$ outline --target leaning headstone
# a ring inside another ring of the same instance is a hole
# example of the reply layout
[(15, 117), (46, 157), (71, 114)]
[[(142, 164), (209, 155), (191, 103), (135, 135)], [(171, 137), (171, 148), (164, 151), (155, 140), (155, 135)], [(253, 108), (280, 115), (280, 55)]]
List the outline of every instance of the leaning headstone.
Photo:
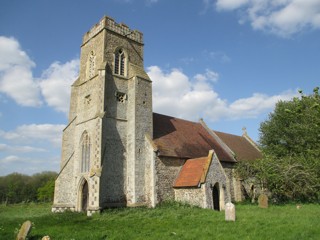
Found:
[(268, 196), (265, 194), (261, 194), (258, 199), (259, 207), (262, 208), (268, 208)]
[(226, 202), (225, 209), (225, 221), (235, 221), (235, 205), (230, 202), (228, 202), (227, 204)]
[(32, 225), (31, 221), (27, 220), (29, 221), (25, 221), (21, 227), (17, 236), (16, 240), (25, 240), (27, 236), (31, 230)]

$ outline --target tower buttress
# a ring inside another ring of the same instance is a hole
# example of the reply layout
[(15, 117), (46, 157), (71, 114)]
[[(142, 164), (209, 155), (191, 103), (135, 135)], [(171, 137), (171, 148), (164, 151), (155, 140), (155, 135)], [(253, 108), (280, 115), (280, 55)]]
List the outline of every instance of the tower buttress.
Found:
[[(143, 67), (143, 36), (141, 32), (129, 29), (125, 24), (117, 24), (112, 18), (103, 17), (98, 24), (94, 25), (83, 37), (81, 48), (79, 77), (72, 86), (72, 94), (70, 106), (69, 123), (64, 132), (61, 165), (61, 171), (56, 183), (55, 200), (53, 210), (57, 210), (56, 206), (70, 206), (77, 211), (85, 210), (90, 214), (105, 207), (146, 204), (146, 182), (145, 178), (147, 161), (145, 150), (145, 135), (152, 136), (152, 93), (151, 82)], [(68, 190), (72, 192), (64, 196)]]

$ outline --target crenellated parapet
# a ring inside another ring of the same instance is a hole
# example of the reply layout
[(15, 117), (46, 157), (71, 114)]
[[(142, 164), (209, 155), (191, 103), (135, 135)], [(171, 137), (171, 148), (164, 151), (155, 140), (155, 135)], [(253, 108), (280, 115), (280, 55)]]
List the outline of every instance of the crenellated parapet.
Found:
[(137, 42), (141, 44), (143, 44), (143, 35), (140, 31), (131, 29), (126, 25), (122, 23), (116, 23), (112, 18), (105, 16), (100, 21), (100, 22), (93, 26), (88, 32), (84, 34), (83, 39), (83, 44), (84, 44), (89, 41), (89, 40), (95, 36), (104, 29), (106, 29), (116, 33)]

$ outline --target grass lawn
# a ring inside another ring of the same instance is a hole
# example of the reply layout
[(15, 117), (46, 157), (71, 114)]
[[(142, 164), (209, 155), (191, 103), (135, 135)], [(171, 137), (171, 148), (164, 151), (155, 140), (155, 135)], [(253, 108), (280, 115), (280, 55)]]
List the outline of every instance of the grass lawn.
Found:
[(96, 240), (109, 239), (200, 239), (235, 239), (239, 240), (250, 239), (261, 239), (265, 240), (274, 239), (295, 239), (300, 240), (309, 239), (320, 240), (320, 205), (314, 204), (307, 204), (298, 209), (293, 205), (271, 206), (267, 209), (261, 209), (254, 205), (236, 205), (236, 222), (224, 222), (224, 211), (220, 212), (188, 206), (176, 203), (161, 205), (154, 209), (138, 208), (109, 209), (100, 214), (89, 217), (82, 213), (68, 213), (52, 214), (48, 204), (25, 204), (6, 206), (0, 204), (0, 239), (15, 239), (16, 234), (22, 223), (27, 220), (32, 221), (33, 227), (28, 239), (40, 239), (47, 234), (53, 239), (92, 239)]

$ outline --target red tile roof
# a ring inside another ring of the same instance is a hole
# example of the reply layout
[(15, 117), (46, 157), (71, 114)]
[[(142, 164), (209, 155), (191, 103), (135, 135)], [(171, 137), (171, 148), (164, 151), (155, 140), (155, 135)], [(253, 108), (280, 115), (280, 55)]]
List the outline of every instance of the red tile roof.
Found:
[(240, 161), (243, 160), (254, 160), (258, 159), (262, 157), (261, 152), (248, 141), (245, 137), (241, 136), (234, 135), (216, 131), (214, 131), (217, 136), (232, 150), (235, 154), (236, 159)]
[(205, 182), (206, 178), (207, 172), (210, 166), (213, 154), (213, 151), (210, 151), (208, 156), (200, 158), (192, 159), (187, 160), (185, 164), (183, 166), (175, 182), (173, 187), (196, 187)]
[(231, 162), (235, 162), (234, 159), (202, 125), (202, 124), (155, 113), (153, 115), (153, 140), (159, 151), (159, 156), (166, 156), (177, 157), (186, 159), (203, 157), (208, 155), (209, 150), (214, 149), (220, 161)]

